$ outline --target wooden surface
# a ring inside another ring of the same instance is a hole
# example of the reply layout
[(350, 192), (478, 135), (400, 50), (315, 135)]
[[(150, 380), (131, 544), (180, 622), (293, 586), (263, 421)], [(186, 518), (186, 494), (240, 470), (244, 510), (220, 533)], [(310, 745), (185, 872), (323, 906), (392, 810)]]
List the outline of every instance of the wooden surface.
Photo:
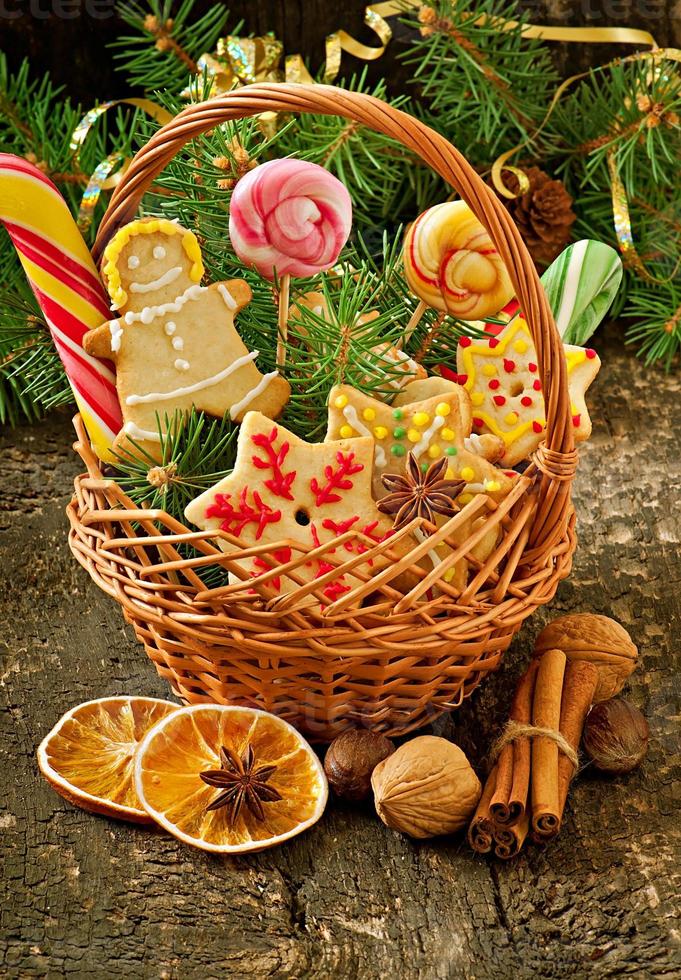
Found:
[(116, 693), (169, 694), (122, 622), (118, 607), (95, 587), (67, 551), (64, 508), (78, 463), (69, 448), (72, 433), (65, 417), (1, 434), (0, 530), (5, 621), (0, 679), (0, 855), (4, 868), (0, 940), (0, 977), (210, 978), (214, 977), (487, 978), (679, 977), (681, 741), (679, 737), (680, 700), (681, 532), (679, 517), (681, 393), (680, 377), (646, 370), (621, 345), (619, 330), (596, 339), (605, 364), (593, 390), (594, 437), (584, 451), (575, 489), (581, 540), (572, 577), (560, 587), (555, 603), (527, 623), (500, 672), (488, 679), (467, 704), (435, 729), (459, 742), (478, 767), (507, 709), (511, 689), (528, 656), (533, 636), (548, 618), (572, 609), (612, 614), (629, 629), (642, 650), (642, 668), (631, 683), (630, 697), (646, 714), (653, 734), (644, 768), (627, 778), (600, 779), (586, 771), (574, 786), (561, 838), (544, 851), (532, 847), (511, 865), (474, 857), (460, 837), (416, 844), (390, 832), (369, 812), (331, 806), (313, 831), (282, 848), (234, 860), (218, 859), (190, 850), (168, 836), (91, 816), (68, 805), (37, 775), (36, 745), (64, 711), (83, 700)]

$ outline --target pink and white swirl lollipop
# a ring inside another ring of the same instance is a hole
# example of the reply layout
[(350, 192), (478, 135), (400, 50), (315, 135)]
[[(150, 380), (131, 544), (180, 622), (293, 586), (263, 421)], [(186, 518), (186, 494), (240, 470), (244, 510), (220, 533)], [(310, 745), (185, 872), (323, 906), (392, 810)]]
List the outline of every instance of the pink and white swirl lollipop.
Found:
[(244, 263), (254, 266), (263, 277), (273, 280), (274, 274), (307, 277), (329, 268), (335, 263), (351, 229), (352, 207), (348, 191), (338, 179), (318, 165), (294, 159), (281, 159), (268, 162), (253, 169), (238, 181), (231, 198), (229, 228), (233, 249)]
[(308, 277), (330, 268), (336, 261), (350, 233), (352, 220), (352, 204), (347, 190), (337, 178), (316, 164), (293, 159), (280, 159), (261, 164), (239, 180), (233, 192), (230, 205), (229, 233), (234, 251), (245, 264), (255, 267), (263, 277), (273, 280), (276, 274), (280, 279), (279, 314), (280, 342), (279, 361), (285, 334), (291, 276)]

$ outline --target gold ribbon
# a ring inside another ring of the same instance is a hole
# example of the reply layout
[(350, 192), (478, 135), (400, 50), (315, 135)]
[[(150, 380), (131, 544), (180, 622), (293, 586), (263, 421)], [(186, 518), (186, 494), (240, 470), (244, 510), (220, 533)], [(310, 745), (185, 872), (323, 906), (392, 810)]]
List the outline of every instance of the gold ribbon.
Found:
[[(412, 0), (405, 0), (405, 3), (381, 3), (365, 8), (364, 22), (377, 36), (381, 43), (377, 46), (366, 45), (358, 41), (344, 30), (339, 30), (327, 36), (325, 40), (325, 63), (322, 75), (323, 82), (328, 85), (336, 79), (340, 70), (342, 53), (345, 52), (361, 60), (368, 61), (376, 60), (383, 55), (392, 36), (392, 31), (385, 18), (405, 11), (407, 6), (419, 6)], [(285, 77), (287, 82), (314, 83), (300, 53), (286, 57), (285, 68)]]
[[(115, 150), (98, 164), (89, 179), (81, 201), (77, 222), (82, 233), (86, 232), (92, 223), (95, 207), (103, 191), (113, 189), (121, 180), (132, 159)], [(142, 98), (128, 98), (103, 103), (89, 110), (78, 123), (71, 136), (70, 147), (73, 153), (72, 162), (75, 170), (81, 171), (80, 158), (82, 148), (92, 129), (103, 115), (115, 106), (128, 105), (144, 111), (162, 125), (171, 120), (173, 115), (161, 106), (148, 99)]]
[[(237, 87), (256, 82), (269, 81), (283, 81), (284, 77), (279, 65), (283, 54), (283, 44), (271, 33), (261, 37), (245, 38), (229, 35), (218, 40), (215, 56), (204, 52), (197, 61), (197, 74), (205, 73), (207, 78), (211, 80), (211, 97), (222, 95)], [(191, 88), (187, 88), (180, 95), (184, 98), (191, 98), (193, 94)]]
[[(312, 84), (314, 81), (300, 54), (294, 54), (286, 57), (283, 71), (280, 66), (283, 55), (283, 45), (272, 33), (262, 37), (246, 38), (230, 35), (218, 41), (216, 54), (203, 53), (197, 61), (198, 71), (204, 71), (212, 81), (211, 98), (240, 86), (261, 81), (282, 81)], [(403, 12), (408, 5), (418, 6), (414, 0), (404, 2), (380, 4), (365, 9), (364, 23), (377, 35), (381, 45), (371, 46), (359, 42), (344, 30), (335, 31), (325, 38), (325, 62), (322, 75), (323, 83), (332, 83), (338, 77), (343, 51), (364, 61), (376, 60), (382, 56), (392, 36), (392, 30), (377, 8), (386, 8), (388, 16)], [(182, 93), (183, 97), (191, 97), (191, 91), (187, 89)]]
[(520, 28), (522, 35), (527, 38), (561, 42), (626, 44), (648, 45), (652, 47), (657, 47), (655, 40), (649, 32), (640, 29), (609, 27), (596, 28), (588, 27), (564, 27), (545, 25), (537, 25), (526, 23), (521, 24), (516, 21), (491, 18), (493, 26), (498, 26), (500, 30), (510, 31)]
[[(271, 33), (260, 37), (246, 38), (230, 35), (218, 40), (215, 56), (204, 52), (197, 61), (197, 73), (204, 73), (211, 83), (209, 98), (219, 97), (237, 87), (258, 82), (284, 82), (284, 74), (280, 67), (284, 45)], [(259, 128), (267, 139), (275, 135), (277, 114), (271, 110), (257, 115)], [(191, 85), (180, 94), (184, 98), (193, 98)]]

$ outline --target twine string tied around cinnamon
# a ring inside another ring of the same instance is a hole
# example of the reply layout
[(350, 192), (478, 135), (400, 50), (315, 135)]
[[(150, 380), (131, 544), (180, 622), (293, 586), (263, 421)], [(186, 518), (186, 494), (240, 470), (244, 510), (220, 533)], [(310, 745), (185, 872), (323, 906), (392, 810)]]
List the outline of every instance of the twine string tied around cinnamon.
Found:
[(522, 737), (534, 738), (545, 737), (556, 743), (559, 749), (566, 757), (576, 770), (579, 763), (578, 754), (562, 734), (555, 729), (517, 722), (509, 718), (499, 738), (495, 742), (490, 752), (490, 770), (497, 760), (504, 747)]

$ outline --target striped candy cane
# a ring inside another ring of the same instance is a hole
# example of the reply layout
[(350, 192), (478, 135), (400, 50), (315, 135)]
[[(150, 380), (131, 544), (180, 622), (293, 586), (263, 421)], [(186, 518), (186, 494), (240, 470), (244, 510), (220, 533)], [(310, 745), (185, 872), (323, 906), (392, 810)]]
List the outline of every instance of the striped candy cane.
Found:
[(90, 356), (82, 348), (82, 338), (86, 331), (110, 319), (108, 300), (89, 251), (65, 202), (54, 184), (37, 168), (20, 157), (0, 153), (0, 220), (7, 229), (47, 323), (68, 378), (78, 407), (96, 452), (102, 460), (112, 460), (111, 445), (122, 424), (113, 368), (109, 363)]

